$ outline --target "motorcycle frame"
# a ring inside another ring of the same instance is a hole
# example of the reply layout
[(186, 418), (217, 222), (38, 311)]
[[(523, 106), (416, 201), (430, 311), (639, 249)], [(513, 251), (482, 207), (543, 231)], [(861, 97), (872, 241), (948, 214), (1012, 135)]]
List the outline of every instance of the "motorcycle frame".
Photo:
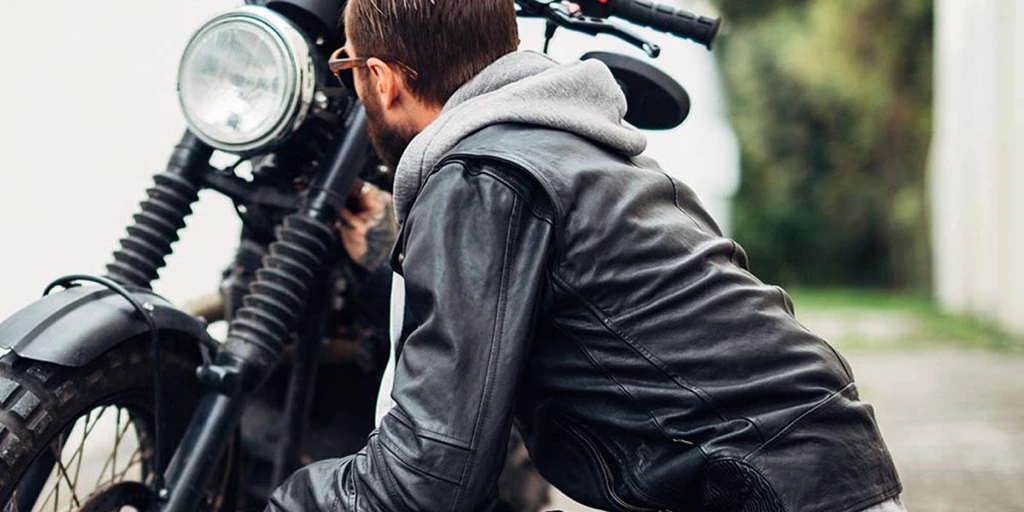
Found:
[[(194, 511), (199, 505), (211, 475), (238, 426), (246, 402), (282, 358), (285, 339), (275, 344), (263, 344), (229, 334), (228, 340), (214, 358), (214, 362), (199, 369), (198, 374), (207, 390), (164, 475), (166, 487), (158, 490), (160, 511)], [(366, 111), (360, 104), (350, 114), (343, 137), (331, 156), (324, 164), (296, 216), (332, 230), (359, 172), (365, 167), (369, 145)], [(310, 322), (314, 326), (300, 332), (296, 348), (296, 367), (292, 373), (287, 394), (284, 435), (275, 458), (274, 482), (279, 483), (290, 470), (298, 438), (305, 427), (319, 347), (319, 322)], [(313, 266), (323, 266), (327, 261), (319, 261)]]

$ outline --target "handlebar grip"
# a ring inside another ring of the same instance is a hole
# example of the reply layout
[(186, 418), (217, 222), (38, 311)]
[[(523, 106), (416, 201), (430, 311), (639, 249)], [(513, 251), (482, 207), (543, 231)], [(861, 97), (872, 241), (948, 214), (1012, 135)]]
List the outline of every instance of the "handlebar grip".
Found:
[(710, 50), (719, 31), (722, 19), (699, 16), (689, 12), (658, 3), (652, 0), (614, 0), (611, 14), (632, 22), (694, 41), (705, 46)]

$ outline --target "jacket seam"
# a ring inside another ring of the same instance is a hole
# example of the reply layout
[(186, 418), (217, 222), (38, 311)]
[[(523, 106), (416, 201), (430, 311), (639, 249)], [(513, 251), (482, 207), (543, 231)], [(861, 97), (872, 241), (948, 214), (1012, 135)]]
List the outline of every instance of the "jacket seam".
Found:
[[(357, 510), (361, 499), (360, 492), (360, 486), (366, 484), (359, 478), (352, 478), (352, 487), (353, 491), (351, 496), (347, 501), (351, 506), (353, 510)], [(366, 452), (370, 450), (357, 452), (353, 457), (352, 462), (353, 467), (358, 467), (360, 459), (366, 460), (368, 456)], [(385, 489), (388, 484), (385, 483)], [(372, 439), (373, 435), (369, 437)]]
[(758, 455), (776, 441), (782, 438), (791, 431), (804, 420), (826, 406), (830, 404), (848, 390), (854, 386), (854, 383), (849, 383), (841, 389), (832, 393), (790, 422), (783, 427), (769, 439), (745, 456), (743, 458), (744, 462)]
[[(413, 509), (397, 491), (397, 482), (395, 482), (394, 477), (385, 465), (381, 469), (385, 480), (384, 484), (388, 494), (394, 502), (400, 503), (403, 509), (407, 512), (414, 512)], [(383, 447), (378, 438), (378, 442), (372, 448), (376, 453), (377, 459), (381, 461), (386, 460), (382, 451)]]
[[(625, 343), (659, 371), (678, 385), (694, 394), (723, 422), (731, 421), (722, 414), (720, 409), (708, 395), (701, 389), (690, 384), (681, 378), (669, 372), (661, 362), (656, 357), (621, 330), (604, 311), (584, 298), (579, 292), (565, 281), (557, 272), (553, 270), (552, 274), (553, 280), (586, 307), (610, 333)], [(756, 424), (744, 417), (734, 419), (749, 423), (763, 440), (764, 436)]]
[[(649, 505), (660, 510), (667, 507), (664, 500), (653, 495), (644, 487), (643, 483), (636, 475), (635, 471), (625, 470), (622, 475), (623, 482), (627, 487), (630, 492), (634, 493), (633, 497), (642, 500), (645, 507)], [(585, 436), (589, 436), (592, 441), (597, 441), (602, 446), (609, 447), (602, 452), (604, 456), (611, 458), (622, 468), (628, 467), (628, 464), (619, 455), (610, 442), (606, 441), (600, 433), (595, 432), (582, 422), (572, 420), (576, 425), (576, 429)], [(694, 449), (697, 449), (704, 457), (706, 463), (708, 459), (707, 454), (698, 445), (694, 444)], [(673, 437), (668, 436), (670, 440)]]
[(560, 239), (560, 223), (538, 211), (532, 202), (527, 200), (517, 188), (509, 179), (497, 173), (487, 169), (474, 169), (461, 159), (468, 157), (484, 160), (489, 160), (517, 168), (536, 180), (546, 196), (554, 211), (556, 219), (562, 217), (561, 209), (555, 198), (550, 186), (536, 173), (531, 173), (526, 167), (513, 161), (491, 156), (487, 156), (464, 153), (454, 153), (441, 160), (427, 178), (435, 174), (448, 165), (459, 165), (463, 171), (475, 176), (486, 175), (504, 185), (525, 204), (526, 208), (534, 218), (551, 226), (555, 235), (552, 239), (553, 254), (558, 255), (562, 254)]
[[(504, 320), (508, 289), (508, 276), (512, 258), (509, 248), (513, 246), (519, 224), (519, 219), (522, 209), (522, 201), (518, 194), (514, 196), (505, 242), (498, 300), (496, 305), (495, 318), (495, 324), (493, 329), (485, 379), (485, 386), (482, 404), (488, 404), (494, 388), (493, 375), (497, 359), (496, 355), (500, 353)], [(484, 417), (487, 413), (488, 407), (482, 405), (478, 410), (473, 430), (471, 446), (470, 450), (471, 454), (464, 468), (451, 510), (458, 511), (465, 494), (465, 490), (462, 484), (474, 468), (476, 447), (474, 446), (479, 434)]]
[[(705, 229), (693, 216), (680, 205), (678, 188), (674, 179), (662, 170), (660, 172), (669, 182), (672, 188), (673, 194), (673, 202), (675, 206), (690, 222), (693, 226), (699, 230)], [(639, 168), (634, 161), (630, 160), (633, 166)]]
[(553, 226), (555, 222), (541, 213), (535, 207), (517, 188), (509, 179), (496, 172), (483, 168), (478, 169), (470, 167), (466, 163), (456, 160), (451, 163), (460, 165), (466, 172), (474, 176), (486, 175), (498, 181), (507, 187), (517, 196), (521, 199), (532, 216), (539, 220), (547, 223)]
[(528, 173), (531, 178), (535, 179), (548, 196), (557, 215), (560, 219), (564, 214), (553, 188), (544, 176), (537, 172), (532, 172), (529, 170), (532, 166), (523, 161), (507, 155), (503, 156), (487, 155), (471, 152), (463, 151), (459, 151), (450, 154), (443, 159), (438, 163), (434, 172), (450, 162), (457, 162), (465, 168), (468, 168), (465, 163), (457, 161), (461, 158), (475, 158), (500, 162), (518, 168), (524, 172)]
[[(577, 338), (570, 334), (559, 325), (557, 321), (552, 321), (552, 323), (559, 332), (572, 341), (575, 346), (581, 351), (594, 368), (598, 370), (604, 377), (614, 383), (622, 392), (632, 402), (650, 418), (659, 432), (669, 440), (676, 439), (668, 433), (654, 415), (636, 398), (609, 372), (603, 368)], [(697, 443), (692, 443), (696, 447)]]
[[(836, 348), (829, 342), (810, 330), (806, 325), (797, 318), (794, 305), (794, 309), (790, 312), (790, 316), (800, 330), (814, 338), (818, 345), (824, 346), (835, 359), (842, 369), (847, 381), (847, 385), (855, 384), (856, 381), (852, 369)], [(785, 290), (778, 286), (773, 286), (777, 290), (785, 305)]]
[(785, 311), (795, 318), (795, 309), (791, 309), (784, 290), (779, 286), (772, 286), (778, 294), (783, 306)]
[[(413, 425), (407, 420), (408, 416), (397, 404), (393, 410), (401, 412), (396, 412), (392, 415), (393, 419), (412, 431), (415, 436), (424, 438), (430, 440), (448, 445), (454, 448), (466, 451), (470, 450), (467, 441), (459, 439), (422, 427)], [(430, 435), (423, 435), (425, 433)]]
[[(533, 167), (527, 163), (511, 156), (506, 155), (500, 156), (482, 154), (466, 151), (456, 151), (443, 158), (435, 167), (435, 171), (448, 162), (457, 162), (459, 158), (475, 158), (503, 163), (519, 169), (533, 178), (546, 194), (555, 214), (555, 220), (550, 221), (555, 233), (554, 244), (555, 253), (560, 257), (562, 253), (562, 246), (558, 243), (564, 233), (562, 223), (557, 220), (565, 218), (565, 214), (552, 185), (540, 172), (532, 171)], [(467, 165), (463, 162), (458, 162), (464, 169), (468, 169)]]
[(401, 457), (410, 455), (403, 451), (401, 452), (382, 440), (379, 443), (382, 449), (386, 450), (391, 453), (397, 462), (408, 469), (428, 479), (433, 479), (448, 483), (454, 486), (458, 486), (459, 482), (442, 477), (418, 467), (414, 464), (405, 460)]

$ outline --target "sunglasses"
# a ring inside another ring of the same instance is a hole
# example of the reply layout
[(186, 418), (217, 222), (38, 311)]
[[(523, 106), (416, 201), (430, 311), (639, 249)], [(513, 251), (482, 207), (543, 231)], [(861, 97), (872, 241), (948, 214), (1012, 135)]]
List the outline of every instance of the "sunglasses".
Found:
[[(349, 57), (344, 47), (336, 50), (331, 56), (328, 63), (330, 70), (348, 90), (355, 92), (354, 77), (353, 70), (357, 68), (367, 68), (367, 58), (361, 58)], [(418, 80), (419, 73), (408, 65), (396, 60), (392, 60), (391, 63), (399, 67), (407, 76), (412, 81)]]

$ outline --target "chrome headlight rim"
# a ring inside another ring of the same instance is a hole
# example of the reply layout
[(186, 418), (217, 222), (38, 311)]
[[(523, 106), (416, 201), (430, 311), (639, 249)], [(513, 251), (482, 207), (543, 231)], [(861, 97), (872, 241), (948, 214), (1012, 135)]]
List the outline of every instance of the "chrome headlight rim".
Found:
[[(189, 130), (201, 140), (215, 149), (237, 154), (250, 154), (277, 145), (301, 126), (308, 117), (317, 86), (313, 47), (302, 33), (284, 16), (268, 8), (260, 6), (243, 6), (216, 16), (199, 28), (189, 41), (180, 61), (177, 78), (179, 104), (185, 117)], [(182, 92), (182, 84), (187, 63), (197, 43), (212, 31), (222, 28), (226, 24), (239, 22), (253, 25), (268, 35), (278, 51), (282, 53), (288, 66), (285, 96), (289, 99), (282, 116), (268, 129), (251, 140), (235, 143), (222, 140), (206, 132), (192, 118)]]

